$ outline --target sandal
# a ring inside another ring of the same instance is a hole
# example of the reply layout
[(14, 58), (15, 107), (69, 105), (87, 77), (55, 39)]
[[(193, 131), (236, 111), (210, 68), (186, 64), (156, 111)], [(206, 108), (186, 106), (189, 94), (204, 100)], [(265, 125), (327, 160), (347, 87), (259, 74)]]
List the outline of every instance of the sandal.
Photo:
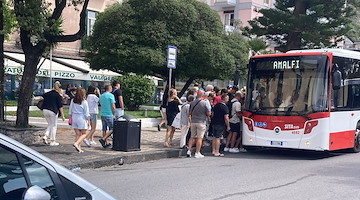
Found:
[(80, 154), (81, 152), (82, 151), (76, 143), (74, 143), (73, 146)]
[(224, 154), (218, 153), (220, 154), (213, 154), (213, 156), (218, 157), (224, 157)]

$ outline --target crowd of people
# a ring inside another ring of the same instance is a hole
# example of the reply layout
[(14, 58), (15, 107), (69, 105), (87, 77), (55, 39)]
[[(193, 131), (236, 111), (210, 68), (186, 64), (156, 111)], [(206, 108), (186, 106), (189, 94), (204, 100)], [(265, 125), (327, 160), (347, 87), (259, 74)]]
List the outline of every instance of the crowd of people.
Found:
[[(175, 89), (165, 90), (169, 92), (164, 92), (161, 108), (162, 120), (158, 126), (158, 131), (160, 131), (162, 126), (166, 123), (167, 130), (165, 135), (164, 146), (167, 147), (174, 146), (173, 139), (176, 128), (181, 129), (180, 144), (180, 148), (187, 149), (187, 156), (191, 157), (193, 152), (192, 150), (195, 146), (194, 157), (201, 158), (205, 156), (200, 152), (202, 146), (212, 144), (212, 155), (221, 157), (225, 155), (220, 152), (220, 145), (222, 141), (225, 145), (224, 152), (237, 153), (241, 151), (246, 151), (242, 148), (241, 135), (241, 113), (245, 98), (246, 88), (244, 87), (239, 90), (236, 86), (229, 86), (223, 89), (209, 85), (204, 89), (195, 86), (188, 90), (184, 98), (179, 98)], [(113, 81), (112, 85), (105, 85), (105, 91), (102, 95), (99, 89), (91, 85), (86, 91), (84, 87), (77, 87), (74, 92), (72, 86), (66, 88), (69, 95), (62, 91), (60, 81), (54, 82), (54, 89), (42, 95), (44, 100), (43, 107), (43, 113), (48, 125), (43, 139), (45, 144), (52, 146), (57, 146), (60, 144), (56, 140), (57, 122), (58, 114), (64, 121), (63, 99), (70, 97), (69, 116), (70, 114), (69, 123), (74, 130), (75, 136), (74, 148), (80, 153), (84, 152), (81, 146), (82, 142), (89, 146), (95, 145), (94, 134), (96, 129), (97, 117), (99, 113), (98, 105), (101, 105), (102, 137), (98, 140), (104, 149), (112, 145), (107, 139), (113, 134), (114, 120), (120, 119), (124, 114), (124, 103), (119, 81)]]
[[(57, 119), (60, 113), (63, 121), (65, 121), (64, 108), (63, 110), (64, 99), (69, 99), (70, 103), (69, 110), (69, 124), (74, 129), (75, 135), (75, 142), (73, 145), (76, 150), (80, 153), (84, 152), (81, 146), (82, 142), (89, 146), (97, 144), (94, 140), (94, 135), (97, 123), (97, 116), (99, 112), (98, 106), (100, 102), (101, 110), (100, 114), (102, 122), (102, 138), (98, 140), (105, 149), (111, 145), (108, 139), (111, 135), (113, 131), (114, 119), (120, 119), (124, 114), (124, 103), (119, 81), (113, 81), (112, 85), (105, 85), (105, 91), (102, 95), (99, 89), (93, 86), (89, 86), (87, 91), (82, 87), (78, 87), (74, 90), (72, 86), (68, 87), (65, 93), (61, 88), (61, 84), (58, 80), (54, 84), (54, 89), (42, 95), (43, 103), (43, 113), (48, 125), (45, 134), (42, 138), (45, 144), (49, 144), (51, 146), (57, 146), (60, 144), (56, 141), (57, 123)], [(87, 130), (90, 128), (89, 133)]]
[[(236, 153), (246, 150), (242, 148), (241, 115), (242, 109), (244, 105), (246, 90), (246, 86), (239, 90), (237, 86), (229, 86), (223, 89), (209, 85), (204, 89), (195, 87), (187, 91), (185, 99), (182, 100), (177, 97), (177, 93), (175, 89), (170, 89), (169, 93), (164, 93), (162, 104), (161, 106), (162, 120), (157, 127), (159, 132), (164, 124), (167, 123), (167, 129), (164, 144), (165, 147), (173, 146), (172, 139), (176, 128), (181, 128), (180, 144), (180, 148), (188, 149), (187, 154), (188, 158), (192, 156), (192, 149), (195, 145), (195, 158), (201, 158), (205, 156), (200, 152), (202, 146), (211, 141), (212, 145), (212, 155), (221, 157), (225, 155), (219, 151), (221, 142), (225, 143), (224, 152)], [(181, 104), (181, 110), (179, 108)]]

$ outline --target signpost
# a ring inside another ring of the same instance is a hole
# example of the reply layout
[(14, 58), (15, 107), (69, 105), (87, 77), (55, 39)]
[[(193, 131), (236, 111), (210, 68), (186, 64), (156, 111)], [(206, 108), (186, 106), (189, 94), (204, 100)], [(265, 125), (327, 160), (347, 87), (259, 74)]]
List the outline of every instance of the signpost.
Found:
[(168, 82), (169, 88), (169, 92), (171, 88), (172, 69), (176, 69), (176, 63), (177, 51), (177, 47), (173, 46), (168, 46), (168, 53), (167, 62), (167, 66), (169, 69), (169, 84)]

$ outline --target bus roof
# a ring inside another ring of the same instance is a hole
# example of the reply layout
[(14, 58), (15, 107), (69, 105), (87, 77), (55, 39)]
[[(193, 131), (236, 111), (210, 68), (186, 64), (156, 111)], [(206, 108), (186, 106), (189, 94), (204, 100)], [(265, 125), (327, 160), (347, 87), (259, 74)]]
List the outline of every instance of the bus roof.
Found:
[(281, 56), (285, 56), (288, 54), (293, 54), (302, 53), (306, 54), (311, 53), (311, 54), (316, 53), (322, 54), (323, 53), (332, 53), (334, 57), (335, 56), (343, 57), (348, 58), (356, 59), (360, 60), (360, 52), (351, 50), (341, 49), (332, 49), (328, 48), (330, 49), (312, 49), (296, 50), (292, 50), (285, 53), (275, 54), (271, 54), (255, 56), (252, 58), (266, 57)]

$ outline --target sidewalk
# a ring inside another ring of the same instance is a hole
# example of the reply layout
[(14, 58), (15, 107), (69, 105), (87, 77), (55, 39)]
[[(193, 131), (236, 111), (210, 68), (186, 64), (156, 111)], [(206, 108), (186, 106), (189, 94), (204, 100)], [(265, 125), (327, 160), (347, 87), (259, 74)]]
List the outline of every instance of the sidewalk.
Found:
[[(85, 168), (97, 168), (121, 164), (128, 164), (166, 158), (176, 158), (186, 155), (186, 150), (180, 149), (179, 145), (180, 135), (180, 130), (176, 130), (173, 141), (174, 147), (164, 147), (163, 143), (165, 136), (166, 129), (162, 128), (160, 132), (157, 129), (157, 127), (150, 127), (142, 126), (141, 131), (141, 138), (140, 151), (122, 152), (124, 151), (115, 151), (110, 148), (105, 149), (99, 144), (98, 140), (102, 134), (102, 132), (99, 127), (95, 133), (96, 145), (89, 147), (84, 143), (81, 144), (82, 148), (85, 152), (80, 154), (75, 149), (72, 145), (73, 145), (75, 138), (75, 132), (66, 123), (59, 120), (59, 126), (56, 138), (60, 145), (54, 147), (40, 143), (28, 146), (31, 148), (41, 153), (69, 169), (72, 169), (76, 167)], [(30, 124), (42, 127), (46, 127), (46, 121), (42, 118), (35, 118), (31, 117), (29, 120)], [(211, 152), (210, 147), (203, 148), (203, 152)], [(99, 120), (97, 126), (102, 125)], [(6, 119), (12, 119), (8, 115)], [(156, 124), (159, 122), (155, 119)]]

